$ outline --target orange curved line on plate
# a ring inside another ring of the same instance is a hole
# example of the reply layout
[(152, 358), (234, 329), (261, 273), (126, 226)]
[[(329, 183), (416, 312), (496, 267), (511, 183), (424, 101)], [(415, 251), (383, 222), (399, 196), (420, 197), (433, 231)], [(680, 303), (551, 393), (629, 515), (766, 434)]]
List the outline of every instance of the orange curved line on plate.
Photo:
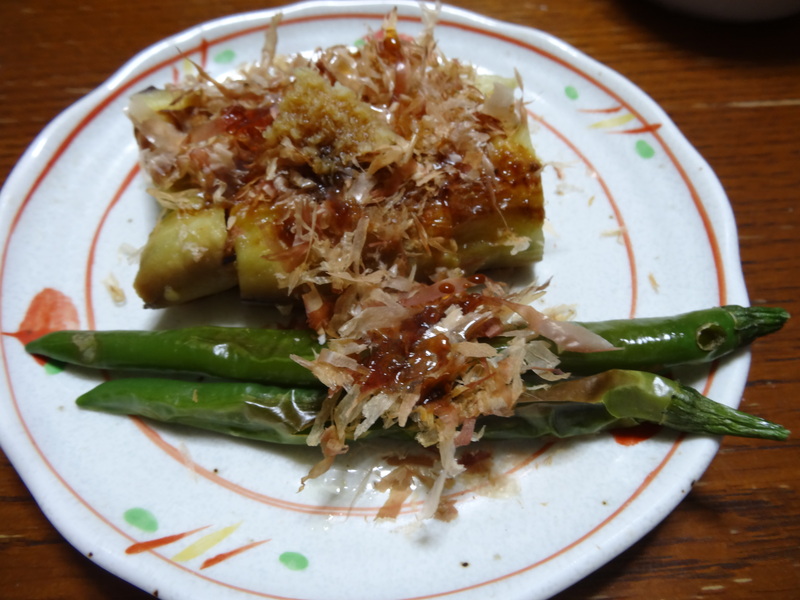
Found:
[[(17, 416), (34, 448), (44, 464), (53, 475), (73, 497), (101, 522), (106, 524), (113, 531), (134, 544), (138, 543), (136, 539), (115, 524), (100, 512), (74, 488), (61, 475), (43, 452), (33, 436), (27, 424), (22, 418), (19, 408), (19, 404), (12, 386), (8, 386)], [(146, 551), (174, 567), (212, 583), (231, 589), (256, 596), (276, 600), (300, 600), (293, 597), (282, 596), (258, 592), (217, 580), (201, 574), (194, 570), (169, 559), (152, 549), (147, 549)], [(3, 353), (4, 363), (6, 362), (5, 353)]]
[(624, 108), (622, 105), (618, 105), (610, 108), (600, 109), (578, 109), (578, 112), (590, 114), (612, 114), (618, 112)]
[(621, 130), (612, 131), (606, 132), (612, 134), (631, 134), (652, 133), (656, 131), (661, 127), (662, 123), (653, 123), (636, 128)]
[(91, 300), (93, 267), (95, 259), (97, 245), (100, 234), (111, 211), (116, 205), (127, 188), (133, 181), (140, 171), (138, 163), (128, 173), (125, 177), (103, 213), (93, 236), (87, 261), (86, 275), (84, 281), (84, 290), (86, 301), (88, 329), (93, 330), (96, 326), (93, 305)]
[(230, 481), (188, 458), (178, 449), (165, 440), (159, 433), (138, 417), (130, 417), (139, 430), (152, 442), (170, 457), (210, 481), (241, 496), (263, 504), (290, 511), (307, 514), (318, 514), (328, 516), (370, 516), (376, 513), (377, 509), (367, 509), (345, 508), (335, 506), (311, 505), (284, 500), (260, 493)]
[(172, 544), (207, 528), (208, 526), (203, 526), (189, 531), (162, 537), (155, 539), (137, 542), (126, 548), (125, 553), (128, 554), (136, 554), (148, 551), (153, 549)]
[[(549, 52), (522, 40), (497, 32), (483, 29), (475, 25), (459, 24), (449, 24), (463, 30), (494, 38), (512, 45), (525, 49), (550, 60), (571, 71), (601, 90), (633, 114), (646, 126), (650, 124), (643, 115), (626, 101), (616, 92), (588, 73), (584, 72), (580, 68)], [(677, 171), (690, 194), (705, 230), (717, 272), (717, 280), (719, 300), (719, 304), (725, 304), (727, 298), (726, 281), (724, 271), (724, 265), (716, 236), (705, 208), (694, 185), (683, 167), (657, 130), (653, 135)]]
[[(22, 417), (13, 387), (9, 385), (10, 396), (18, 419), (32, 445), (44, 464), (53, 475), (73, 497), (101, 522), (106, 524), (113, 531), (133, 543), (137, 543), (136, 539), (123, 530), (96, 509), (74, 488), (67, 482), (43, 452), (33, 436), (26, 422)], [(193, 575), (210, 583), (258, 597), (267, 598), (271, 600), (302, 600), (295, 597), (283, 596), (259, 592), (231, 584), (206, 576), (186, 566), (176, 562), (150, 548), (149, 553), (167, 563), (189, 574)], [(3, 361), (8, 375), (8, 369), (6, 353), (3, 353)]]
[(249, 550), (271, 541), (271, 539), (266, 539), (249, 543), (245, 545), (226, 552), (220, 553), (205, 560), (199, 569), (203, 570), (212, 566), (213, 566)]
[[(172, 63), (174, 59), (169, 59), (152, 66), (133, 78), (99, 102), (77, 125), (57, 148), (28, 191), (13, 218), (4, 247), (2, 262), (4, 266), (7, 258), (11, 235), (16, 228), (25, 208), (53, 166), (85, 127), (126, 90), (149, 75)], [(727, 296), (722, 260), (715, 233), (697, 192), (686, 173), (657, 131), (654, 135), (679, 173), (690, 193), (702, 220), (708, 236), (717, 272), (720, 302), (724, 303)], [(576, 73), (624, 104), (617, 94), (577, 67), (550, 53), (521, 40), (471, 25), (440, 20), (439, 26), (448, 26), (490, 37), (521, 47), (540, 55)], [(11, 381), (7, 355), (3, 352), (3, 362), (16, 414), (28, 438), (44, 463), (59, 481), (96, 517), (123, 536), (133, 539), (100, 514), (67, 483), (42, 452), (21, 414)], [(561, 554), (573, 548), (603, 527), (633, 501), (650, 483), (670, 460), (681, 441), (682, 436), (674, 444), (659, 466), (648, 475), (634, 494), (608, 518), (581, 538), (562, 549)], [(262, 597), (278, 600), (294, 600), (289, 598), (247, 590), (207, 577), (154, 553), (167, 562), (200, 578), (216, 584)], [(529, 570), (549, 560), (543, 560), (515, 572), (462, 589), (418, 597), (410, 600), (439, 597), (490, 584)], [(340, 15), (320, 15), (288, 20), (283, 25), (299, 22), (339, 18), (382, 18), (375, 14), (344, 14)], [(214, 40), (213, 44), (230, 39), (234, 39), (253, 32), (266, 29), (268, 24), (231, 33)], [(634, 108), (627, 106), (641, 121), (645, 122)], [(0, 277), (0, 298), (2, 298), (2, 277)], [(420, 21), (410, 17), (401, 20)], [(706, 388), (710, 386), (710, 375)]]
[(633, 318), (636, 314), (638, 299), (638, 278), (634, 251), (625, 221), (611, 191), (602, 177), (585, 155), (572, 142), (540, 116), (528, 110), (529, 115), (555, 135), (574, 152), (591, 172), (597, 175), (597, 180), (607, 197), (616, 221), (619, 225), (628, 260), (631, 279), (631, 303), (629, 309), (629, 318)]
[(727, 302), (727, 285), (724, 264), (716, 234), (707, 211), (701, 200), (697, 191), (691, 183), (687, 174), (683, 167), (677, 160), (672, 151), (663, 141), (659, 133), (655, 131), (652, 133), (661, 145), (664, 151), (673, 163), (679, 174), (686, 184), (689, 189), (697, 211), (699, 214), (709, 242), (714, 262), (716, 269), (719, 304), (724, 306)]
[(716, 361), (709, 365), (709, 371), (706, 377), (706, 381), (703, 388), (701, 392), (704, 395), (708, 395), (710, 391), (711, 386), (716, 374), (719, 363)]
[(515, 473), (531, 464), (556, 444), (560, 440), (554, 439), (544, 444), (532, 454), (505, 473), (503, 475), (507, 476)]
[(203, 69), (206, 69), (208, 64), (208, 60), (209, 44), (205, 38), (202, 38), (200, 49), (201, 57), (200, 64)]
[[(312, 514), (328, 516), (353, 516), (376, 517), (381, 507), (364, 507), (317, 505), (288, 501), (261, 493), (230, 481), (190, 459), (177, 448), (168, 442), (155, 430), (141, 418), (132, 416), (130, 418), (139, 430), (153, 443), (166, 454), (198, 475), (230, 491), (254, 501), (281, 509), (304, 514)], [(550, 443), (542, 446), (503, 475), (510, 474), (530, 464), (545, 453), (554, 443)], [(488, 484), (481, 484), (443, 496), (448, 499), (456, 499), (484, 488)], [(399, 514), (415, 513), (424, 504), (423, 500), (407, 502)]]
[(442, 597), (457, 593), (461, 593), (490, 585), (535, 569), (565, 554), (587, 540), (611, 522), (639, 497), (663, 469), (675, 453), (684, 437), (681, 433), (674, 442), (660, 463), (646, 475), (642, 482), (628, 499), (627, 499), (608, 516), (582, 536), (550, 555), (522, 568), (492, 579), (449, 591), (408, 598), (403, 600), (425, 600)]

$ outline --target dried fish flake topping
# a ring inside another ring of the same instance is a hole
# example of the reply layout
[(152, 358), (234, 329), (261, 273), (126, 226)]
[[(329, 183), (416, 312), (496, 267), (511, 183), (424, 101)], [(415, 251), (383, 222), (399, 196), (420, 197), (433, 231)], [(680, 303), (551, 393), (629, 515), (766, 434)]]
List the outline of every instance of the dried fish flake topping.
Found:
[[(321, 48), (310, 56), (277, 54), (277, 21), (271, 26), (261, 62), (245, 66), (234, 77), (218, 82), (201, 69), (180, 82), (135, 94), (129, 105), (143, 168), (152, 181), (152, 194), (167, 212), (144, 249), (135, 287), (147, 306), (157, 307), (180, 303), (236, 285), (245, 300), (286, 301), (287, 297), (304, 298), (315, 314), (315, 328), (327, 329), (334, 314), (324, 303), (360, 281), (428, 281), (438, 268), (458, 268), (468, 274), (487, 268), (530, 264), (541, 257), (543, 204), (540, 175), (542, 166), (532, 148), (522, 101), (515, 96), (516, 79), (480, 75), (473, 66), (444, 56), (435, 43), (433, 14), (426, 13), (426, 27), (417, 39), (399, 35), (394, 11), (379, 32), (365, 37), (363, 45)], [(181, 258), (168, 260), (159, 247), (177, 221), (207, 244), (194, 243), (209, 257), (203, 265), (181, 247), (171, 252)], [(215, 228), (200, 215), (213, 209), (225, 211)], [(169, 219), (168, 213), (180, 213), (181, 219)]]

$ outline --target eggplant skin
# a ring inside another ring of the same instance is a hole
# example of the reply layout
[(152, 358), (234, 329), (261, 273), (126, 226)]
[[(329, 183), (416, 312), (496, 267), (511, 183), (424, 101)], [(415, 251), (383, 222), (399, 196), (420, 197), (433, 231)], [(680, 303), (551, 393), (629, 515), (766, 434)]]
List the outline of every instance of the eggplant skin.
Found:
[(141, 255), (139, 270), (133, 287), (148, 308), (159, 308), (181, 304), (230, 289), (237, 285), (237, 274), (227, 249), (227, 233), (225, 211), (220, 207), (211, 207), (192, 212), (170, 211), (162, 216), (151, 233)]

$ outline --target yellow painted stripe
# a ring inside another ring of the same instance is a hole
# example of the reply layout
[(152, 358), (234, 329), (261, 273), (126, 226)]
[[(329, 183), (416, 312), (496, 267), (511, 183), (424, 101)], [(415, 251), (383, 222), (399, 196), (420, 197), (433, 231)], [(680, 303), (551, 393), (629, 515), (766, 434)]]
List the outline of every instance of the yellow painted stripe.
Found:
[(588, 127), (595, 129), (617, 127), (625, 124), (635, 119), (635, 115), (628, 113), (596, 122)]
[(188, 561), (201, 555), (224, 540), (238, 528), (240, 524), (229, 526), (206, 535), (190, 545), (172, 557), (173, 560), (180, 562)]

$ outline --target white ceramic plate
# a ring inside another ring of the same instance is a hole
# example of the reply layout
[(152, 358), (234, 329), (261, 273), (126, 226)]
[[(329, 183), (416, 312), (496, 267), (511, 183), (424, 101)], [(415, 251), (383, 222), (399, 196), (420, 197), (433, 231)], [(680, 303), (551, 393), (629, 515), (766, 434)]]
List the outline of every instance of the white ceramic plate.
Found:
[[(137, 165), (137, 152), (123, 108), (130, 93), (180, 77), (185, 65), (181, 51), (220, 78), (237, 63), (258, 59), (271, 11), (221, 18), (178, 35), (139, 54), (99, 89), (65, 112), (41, 133), (7, 181), (0, 203), (2, 367), (0, 386), (0, 437), (3, 447), (50, 520), (75, 547), (112, 572), (165, 599), (287, 598), (309, 600), (386, 600), (434, 598), (531, 600), (555, 594), (622, 552), (668, 514), (702, 474), (718, 448), (717, 440), (660, 433), (639, 443), (625, 444), (609, 434), (572, 442), (497, 445), (493, 450), (503, 486), (464, 485), (448, 492), (460, 514), (453, 522), (417, 521), (422, 496), (413, 496), (396, 521), (378, 521), (374, 516), (386, 497), (369, 486), (387, 448), (368, 447), (345, 457), (331, 473), (298, 492), (299, 479), (317, 458), (317, 450), (277, 448), (78, 410), (72, 400), (100, 380), (93, 373), (48, 370), (23, 351), (24, 330), (69, 327), (107, 329), (175, 326), (203, 320), (227, 324), (259, 319), (257, 309), (211, 301), (172, 311), (145, 311), (130, 287), (136, 268), (129, 251), (143, 244), (157, 214)], [(726, 303), (747, 303), (731, 209), (715, 176), (654, 102), (624, 78), (546, 34), (444, 6), (436, 34), (443, 52), (505, 76), (521, 72), (536, 148), (550, 166), (546, 172), (548, 223), (546, 257), (536, 268), (538, 278), (553, 278), (546, 304), (573, 304), (580, 319), (661, 315)], [(312, 2), (285, 7), (278, 50), (287, 53), (356, 40), (382, 26), (386, 3)], [(719, 401), (736, 406), (747, 376), (749, 355), (741, 353), (714, 371), (687, 375), (692, 383)], [(399, 2), (401, 33), (415, 35), (421, 28), (417, 3)], [(116, 279), (126, 298), (116, 303), (107, 286)]]

